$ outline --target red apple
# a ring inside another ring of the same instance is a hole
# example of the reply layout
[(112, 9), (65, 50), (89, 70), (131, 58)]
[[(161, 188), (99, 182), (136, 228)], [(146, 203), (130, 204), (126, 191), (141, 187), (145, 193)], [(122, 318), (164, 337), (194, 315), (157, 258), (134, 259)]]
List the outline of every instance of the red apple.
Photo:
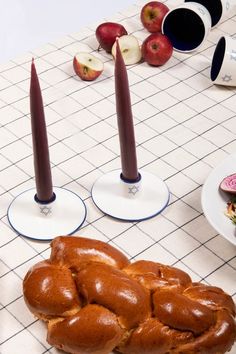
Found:
[(172, 55), (173, 51), (173, 47), (171, 42), (167, 36), (163, 34), (159, 33), (154, 33), (150, 35), (143, 41), (142, 48), (141, 47), (142, 52), (142, 56), (145, 61), (150, 65), (159, 66), (164, 64), (169, 60)]
[(152, 1), (144, 5), (144, 6), (141, 11), (141, 15), (140, 17), (143, 25), (148, 31), (152, 33), (161, 31), (161, 27), (163, 19), (166, 14), (169, 10), (169, 8), (163, 3), (156, 1)]
[(120, 24), (112, 22), (106, 22), (99, 25), (96, 30), (96, 37), (100, 45), (106, 52), (110, 53), (113, 45), (117, 37), (120, 37), (124, 35), (127, 35), (127, 32), (125, 28)]
[(75, 55), (73, 62), (73, 65), (75, 72), (82, 80), (91, 81), (95, 79), (102, 73), (104, 66), (102, 61), (89, 53), (81, 52), (80, 52)]

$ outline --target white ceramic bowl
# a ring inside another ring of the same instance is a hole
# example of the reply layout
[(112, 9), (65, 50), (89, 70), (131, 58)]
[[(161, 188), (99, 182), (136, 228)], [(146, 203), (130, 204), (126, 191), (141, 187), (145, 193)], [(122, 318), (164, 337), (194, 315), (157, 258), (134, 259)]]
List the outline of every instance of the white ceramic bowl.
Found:
[(174, 50), (181, 52), (191, 52), (198, 49), (203, 43), (207, 37), (209, 32), (211, 28), (211, 17), (209, 11), (202, 5), (196, 2), (188, 2), (178, 6), (170, 10), (165, 16), (162, 23), (162, 33), (168, 36), (172, 43)]
[[(224, 19), (233, 15), (236, 10), (236, 0), (196, 0), (197, 2), (201, 4), (207, 8), (211, 16), (212, 22), (212, 27), (216, 26), (218, 24)], [(189, 3), (190, 0), (185, 0), (186, 3)]]
[(210, 75), (212, 82), (216, 84), (230, 86), (236, 86), (236, 36), (235, 38), (228, 36), (222, 36), (219, 40), (216, 46), (213, 56)]

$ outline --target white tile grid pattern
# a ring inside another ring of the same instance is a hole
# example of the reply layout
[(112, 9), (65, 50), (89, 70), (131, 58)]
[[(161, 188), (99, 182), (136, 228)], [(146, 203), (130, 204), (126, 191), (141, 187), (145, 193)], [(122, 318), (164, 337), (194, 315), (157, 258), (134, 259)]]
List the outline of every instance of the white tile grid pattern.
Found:
[[(200, 196), (203, 183), (210, 171), (236, 146), (236, 88), (213, 86), (209, 79), (210, 59), (217, 39), (222, 34), (236, 35), (235, 16), (215, 28), (200, 50), (190, 54), (175, 53), (166, 65), (156, 68), (143, 63), (127, 67), (130, 80), (131, 95), (135, 98), (133, 105), (139, 167), (156, 174), (165, 180), (172, 193), (170, 205), (162, 214), (150, 220), (137, 223), (119, 222), (104, 215), (92, 204), (90, 192), (92, 184), (102, 173), (120, 167), (114, 99), (114, 64), (111, 56), (102, 51), (98, 52), (94, 34), (97, 24), (93, 24), (79, 33), (70, 35), (60, 41), (48, 44), (31, 53), (0, 66), (0, 235), (0, 332), (1, 354), (14, 354), (17, 347), (17, 354), (52, 354), (58, 352), (46, 343), (46, 331), (43, 324), (31, 315), (24, 304), (22, 296), (22, 280), (29, 267), (41, 259), (49, 257), (49, 244), (36, 242), (20, 237), (10, 229), (6, 216), (7, 207), (16, 194), (34, 185), (29, 116), (28, 88), (31, 57), (34, 56), (44, 97), (54, 184), (68, 188), (81, 195), (88, 208), (88, 216), (83, 228), (75, 234), (106, 241), (122, 250), (132, 259), (148, 259), (174, 265), (188, 271), (194, 280), (221, 286), (236, 299), (236, 249), (219, 235), (208, 223), (203, 214), (200, 203)], [(99, 79), (93, 82), (83, 82), (76, 77), (72, 69), (73, 55), (79, 50), (86, 50), (101, 58), (105, 64), (105, 70)], [(109, 19), (121, 22), (138, 38), (144, 38), (149, 34), (140, 26), (139, 15), (141, 6), (147, 2), (143, 1)], [(181, 1), (167, 0), (167, 4), (172, 7)], [(235, 345), (230, 353), (236, 353)]]

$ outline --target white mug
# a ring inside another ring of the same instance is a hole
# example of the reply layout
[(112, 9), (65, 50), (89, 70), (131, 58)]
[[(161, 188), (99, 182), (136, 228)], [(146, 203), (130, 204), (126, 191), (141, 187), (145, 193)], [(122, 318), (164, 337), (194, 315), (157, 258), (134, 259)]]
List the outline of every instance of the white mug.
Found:
[(165, 16), (162, 23), (162, 33), (168, 36), (173, 46), (174, 50), (181, 52), (191, 52), (199, 48), (203, 43), (207, 37), (209, 32), (211, 28), (211, 17), (209, 11), (202, 5), (196, 2), (188, 2), (169, 10), (169, 11)]
[[(236, 10), (236, 0), (196, 0), (197, 2), (201, 4), (207, 8), (211, 16), (212, 22), (212, 27), (216, 26), (218, 24), (224, 19), (233, 15), (233, 14)], [(185, 0), (186, 4), (187, 3), (191, 0)]]
[(235, 38), (228, 36), (222, 36), (219, 40), (216, 46), (213, 56), (211, 67), (210, 76), (213, 83), (221, 85), (230, 86), (236, 86), (236, 36)]

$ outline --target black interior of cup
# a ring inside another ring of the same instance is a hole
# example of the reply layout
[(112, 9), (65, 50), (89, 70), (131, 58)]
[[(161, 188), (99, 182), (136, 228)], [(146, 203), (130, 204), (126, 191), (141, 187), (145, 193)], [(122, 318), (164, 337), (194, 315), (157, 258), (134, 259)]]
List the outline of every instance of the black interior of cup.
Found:
[(224, 58), (225, 52), (226, 43), (224, 37), (221, 37), (216, 46), (213, 56), (211, 69), (210, 76), (212, 81), (214, 81), (217, 77), (221, 69)]
[(176, 50), (185, 51), (189, 51), (193, 50), (199, 46), (202, 42), (204, 38), (205, 34), (205, 29), (204, 24), (201, 18), (193, 11), (190, 9), (180, 8), (172, 11), (168, 13), (164, 21), (162, 30), (164, 34), (168, 36), (171, 41), (173, 46)]
[[(223, 10), (222, 5), (220, 0), (198, 0), (196, 1), (206, 7), (209, 12), (211, 16), (212, 22), (212, 26), (215, 26), (219, 21), (222, 15)], [(185, 0), (185, 2), (190, 2), (194, 0), (192, 0)]]

